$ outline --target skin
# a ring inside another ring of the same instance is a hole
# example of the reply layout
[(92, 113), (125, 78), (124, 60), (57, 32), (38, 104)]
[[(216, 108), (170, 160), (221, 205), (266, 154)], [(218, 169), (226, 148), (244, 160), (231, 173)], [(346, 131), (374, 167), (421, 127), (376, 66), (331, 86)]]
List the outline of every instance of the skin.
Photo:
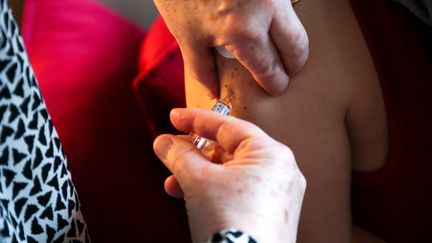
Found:
[[(153, 0), (172, 34), (175, 36), (180, 47), (188, 74), (201, 82), (206, 88), (206, 93), (210, 96), (219, 97), (219, 89), (215, 61), (215, 56), (211, 49), (216, 46), (225, 46), (252, 75), (259, 85), (271, 95), (278, 95), (286, 88), (290, 75), (297, 73), (303, 67), (308, 55), (308, 38), (304, 28), (293, 10), (290, 0), (219, 0), (215, 1), (199, 0)], [(262, 56), (261, 53), (268, 53)]]
[[(189, 136), (161, 135), (154, 141), (154, 151), (174, 176), (167, 178), (166, 187), (169, 194), (184, 197), (188, 215), (193, 242), (205, 242), (206, 238), (221, 229), (229, 227), (234, 227), (250, 234), (260, 242), (278, 242), (282, 239), (286, 242), (295, 243), (298, 223), (306, 182), (297, 165), (292, 152), (288, 147), (274, 140), (256, 126), (248, 122), (199, 109), (176, 109), (171, 112), (170, 117), (174, 126), (181, 131), (200, 135), (216, 141), (225, 155), (221, 164), (212, 163), (203, 156), (192, 144)], [(232, 134), (238, 134), (233, 139)], [(272, 177), (268, 178), (269, 173)]]
[[(246, 69), (238, 61), (217, 57), (217, 67), (222, 97), (231, 91), (234, 95), (232, 115), (255, 123), (272, 137), (290, 147), (296, 156), (300, 168), (308, 182), (299, 228), (299, 242), (348, 242), (355, 240), (366, 242), (376, 238), (357, 229), (352, 234), (350, 191), (351, 171), (372, 171), (381, 168), (385, 163), (387, 148), (387, 131), (384, 105), (377, 75), (370, 54), (348, 0), (305, 0), (296, 5), (295, 10), (308, 32), (310, 40), (310, 57), (304, 68), (290, 83), (287, 91), (278, 97), (270, 97), (255, 81)], [(211, 108), (215, 101), (204, 95), (205, 87), (186, 71), (186, 94), (188, 107)]]

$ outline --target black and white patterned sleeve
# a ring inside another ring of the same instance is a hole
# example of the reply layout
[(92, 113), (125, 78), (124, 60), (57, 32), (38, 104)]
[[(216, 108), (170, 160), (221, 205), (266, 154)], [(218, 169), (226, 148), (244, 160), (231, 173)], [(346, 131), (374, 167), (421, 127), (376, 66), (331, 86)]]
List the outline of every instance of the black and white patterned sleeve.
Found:
[(81, 213), (79, 201), (72, 182), (60, 141), (51, 121), (31, 67), (18, 29), (6, 0), (0, 0), (0, 166), (0, 243), (17, 242), (89, 242), (87, 229)]
[(249, 235), (248, 234), (234, 228), (228, 228), (219, 231), (214, 234), (208, 239), (206, 243), (257, 243), (257, 241)]

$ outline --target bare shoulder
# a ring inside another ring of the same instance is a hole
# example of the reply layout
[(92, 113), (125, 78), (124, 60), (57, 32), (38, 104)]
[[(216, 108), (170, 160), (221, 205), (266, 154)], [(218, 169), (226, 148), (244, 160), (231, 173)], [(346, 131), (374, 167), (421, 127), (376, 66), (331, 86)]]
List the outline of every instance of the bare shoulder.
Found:
[[(222, 95), (228, 92), (234, 93), (233, 106), (233, 115), (253, 122), (276, 139), (290, 146), (294, 152), (297, 161), (308, 182), (301, 219), (299, 233), (299, 242), (351, 242), (350, 181), (352, 167), (365, 171), (375, 169), (382, 165), (385, 156), (386, 142), (385, 113), (377, 75), (367, 47), (348, 1), (344, 0), (303, 0), (296, 7), (296, 11), (307, 29), (310, 39), (310, 57), (302, 72), (291, 80), (287, 91), (279, 97), (270, 97), (260, 88), (245, 69), (236, 61), (218, 57), (217, 63)], [(186, 74), (186, 94), (188, 106), (210, 108), (214, 101), (203, 95), (203, 87)], [(367, 152), (372, 148), (376, 148), (375, 153)]]
[(369, 51), (353, 12), (348, 0), (332, 0), (328, 1), (316, 0), (307, 0), (298, 5), (296, 11), (307, 29), (311, 40), (311, 55), (308, 69), (304, 75), (312, 74), (316, 78), (308, 77), (310, 84), (317, 89), (322, 89), (331, 94), (340, 96), (339, 104), (345, 105), (345, 120), (350, 142), (352, 165), (353, 170), (360, 171), (371, 171), (381, 168), (385, 162), (387, 150), (387, 126), (384, 103), (378, 77)]

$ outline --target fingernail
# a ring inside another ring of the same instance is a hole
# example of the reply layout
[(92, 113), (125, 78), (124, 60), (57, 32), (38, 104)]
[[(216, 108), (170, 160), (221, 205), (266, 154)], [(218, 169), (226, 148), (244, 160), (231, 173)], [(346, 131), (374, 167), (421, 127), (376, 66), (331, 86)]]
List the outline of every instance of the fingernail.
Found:
[(156, 138), (154, 145), (154, 150), (157, 156), (161, 159), (165, 159), (173, 143), (172, 139), (168, 137), (163, 136), (161, 137)]
[(176, 118), (180, 117), (180, 109), (176, 108), (174, 109), (172, 109), (170, 113), (170, 117), (172, 118)]

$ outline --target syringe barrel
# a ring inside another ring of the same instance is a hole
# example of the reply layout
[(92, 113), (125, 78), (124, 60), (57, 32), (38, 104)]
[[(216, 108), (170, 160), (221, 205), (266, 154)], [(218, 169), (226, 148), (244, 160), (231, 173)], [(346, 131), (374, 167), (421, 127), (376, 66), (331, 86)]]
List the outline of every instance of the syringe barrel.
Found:
[[(219, 99), (216, 103), (211, 110), (220, 114), (225, 115), (229, 115), (230, 111), (232, 107), (230, 103), (231, 102), (226, 101), (222, 99)], [(193, 135), (194, 138), (193, 143), (197, 149), (202, 150), (200, 149), (205, 149), (212, 141), (203, 137), (195, 135)]]

